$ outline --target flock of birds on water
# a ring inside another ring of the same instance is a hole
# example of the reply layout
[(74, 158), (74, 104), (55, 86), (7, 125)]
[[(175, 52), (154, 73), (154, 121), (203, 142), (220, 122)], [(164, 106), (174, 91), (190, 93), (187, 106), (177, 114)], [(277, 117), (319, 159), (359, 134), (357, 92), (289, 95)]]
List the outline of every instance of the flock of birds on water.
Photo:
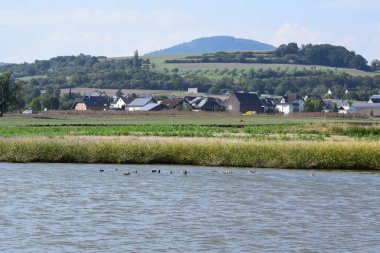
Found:
[[(139, 174), (139, 173), (136, 169), (131, 172), (123, 172), (122, 175), (127, 176), (129, 176), (133, 174)], [(228, 170), (222, 170), (222, 174), (229, 175), (231, 175), (233, 171), (230, 169)], [(161, 174), (161, 170), (159, 169), (154, 169), (150, 171), (153, 173)], [(374, 172), (362, 171), (363, 172), (358, 172), (361, 174), (374, 174)], [(189, 172), (186, 170), (182, 170), (178, 172), (184, 174), (182, 175), (187, 175)], [(212, 173), (216, 173), (221, 172), (216, 169), (212, 169), (211, 171)], [(167, 171), (163, 171), (163, 173), (173, 174), (173, 171), (171, 170)], [(248, 171), (251, 175), (252, 174), (256, 173), (256, 170), (250, 170)], [(314, 177), (316, 176), (316, 173), (312, 172), (313, 173), (309, 173), (309, 176)], [(103, 168), (101, 168), (100, 167), (99, 172), (105, 172), (107, 171)], [(119, 171), (119, 169), (117, 168), (113, 170), (115, 171)]]
[[(136, 170), (131, 171), (133, 172), (123, 172), (122, 175), (126, 176), (130, 176), (133, 174), (138, 174), (140, 173)], [(222, 170), (222, 173), (225, 175), (230, 175), (232, 174), (232, 170), (231, 169), (229, 170)], [(155, 169), (150, 171), (153, 173), (161, 174), (161, 170), (159, 169)], [(182, 170), (178, 172), (184, 174), (182, 175), (187, 175), (189, 172), (186, 170)], [(172, 174), (173, 174), (173, 171), (171, 170), (167, 171), (163, 171), (163, 173)], [(216, 173), (221, 172), (216, 169), (212, 169), (211, 171), (212, 173)], [(256, 173), (256, 170), (250, 170), (248, 171), (251, 175), (252, 174)], [(105, 169), (100, 167), (99, 172), (105, 172)], [(316, 176), (316, 173), (310, 173), (309, 176), (313, 176), (312, 177)], [(117, 167), (114, 171), (119, 171)]]
[[(138, 174), (138, 171), (136, 170), (131, 171), (133, 172), (127, 171), (129, 172), (123, 172), (122, 175), (127, 176), (129, 176), (133, 174)], [(231, 169), (229, 170), (223, 170), (222, 173), (226, 175), (230, 175), (232, 174), (232, 170)], [(161, 174), (161, 171), (160, 169), (153, 169), (155, 170), (151, 170), (150, 173), (154, 173)], [(182, 170), (178, 172), (184, 174), (182, 175), (187, 175), (189, 172), (186, 170)], [(169, 174), (173, 174), (173, 171), (171, 170), (167, 171), (162, 171), (164, 173)], [(221, 172), (215, 169), (212, 169), (211, 171), (212, 173), (216, 173)], [(107, 171), (103, 168), (101, 168), (100, 167), (99, 172), (103, 172)], [(249, 173), (256, 173), (256, 170), (249, 170)], [(116, 168), (115, 171), (118, 171), (118, 168)]]

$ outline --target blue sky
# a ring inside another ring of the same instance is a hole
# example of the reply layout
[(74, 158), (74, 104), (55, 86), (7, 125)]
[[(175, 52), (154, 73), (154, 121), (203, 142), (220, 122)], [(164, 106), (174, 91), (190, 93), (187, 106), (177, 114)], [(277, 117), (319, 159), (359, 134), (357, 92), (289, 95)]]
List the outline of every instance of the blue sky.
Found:
[(313, 43), (328, 43), (345, 46), (349, 49), (361, 54), (369, 61), (380, 58), (380, 0), (238, 0), (89, 0), (14, 0), (16, 1), (0, 0), (0, 36), (1, 41), (0, 62), (32, 62), (36, 59), (47, 59), (60, 55), (76, 55), (80, 53), (112, 57), (132, 55), (135, 48), (142, 54), (204, 36), (225, 35), (257, 40), (277, 46), (283, 43), (296, 42), (300, 44)]

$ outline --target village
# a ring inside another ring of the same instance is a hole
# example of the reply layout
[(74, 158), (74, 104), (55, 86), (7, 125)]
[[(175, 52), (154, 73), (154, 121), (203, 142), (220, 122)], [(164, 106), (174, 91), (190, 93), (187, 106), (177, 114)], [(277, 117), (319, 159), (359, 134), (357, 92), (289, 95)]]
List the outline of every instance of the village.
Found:
[(263, 95), (259, 96), (256, 92), (230, 92), (229, 97), (224, 99), (217, 96), (209, 96), (205, 94), (199, 94), (196, 88), (188, 89), (187, 95), (182, 97), (172, 96), (159, 100), (151, 94), (139, 94), (131, 93), (108, 96), (105, 91), (96, 91), (84, 94), (82, 98), (78, 100), (73, 104), (72, 109), (77, 111), (96, 110), (123, 110), (131, 112), (142, 112), (167, 110), (184, 111), (193, 111), (222, 112), (239, 113), (247, 115), (251, 115), (264, 113), (269, 114), (281, 114), (286, 115), (294, 113), (307, 112), (323, 112), (327, 113), (332, 112), (343, 114), (355, 114), (374, 117), (380, 116), (380, 95), (375, 95), (371, 96), (368, 102), (354, 102), (347, 100), (338, 100), (324, 99), (319, 95), (310, 95), (302, 96), (295, 94), (280, 97)]

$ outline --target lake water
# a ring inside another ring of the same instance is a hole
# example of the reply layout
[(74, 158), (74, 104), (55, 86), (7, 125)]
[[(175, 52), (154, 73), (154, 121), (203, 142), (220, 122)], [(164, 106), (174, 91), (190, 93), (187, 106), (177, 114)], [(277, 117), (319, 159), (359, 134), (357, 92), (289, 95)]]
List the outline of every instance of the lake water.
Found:
[[(232, 169), (232, 174), (223, 174), (223, 168), (217, 168), (217, 172), (212, 172), (212, 168), (198, 167), (122, 165), (33, 164), (14, 164), (0, 163), (0, 252), (191, 252), (380, 252), (380, 174), (361, 174), (357, 172), (316, 172), (291, 170), (257, 169), (256, 173), (250, 173), (248, 169)], [(162, 173), (151, 173), (152, 169), (160, 169)], [(188, 175), (181, 174), (180, 170), (188, 170)], [(132, 172), (125, 177), (124, 172)]]

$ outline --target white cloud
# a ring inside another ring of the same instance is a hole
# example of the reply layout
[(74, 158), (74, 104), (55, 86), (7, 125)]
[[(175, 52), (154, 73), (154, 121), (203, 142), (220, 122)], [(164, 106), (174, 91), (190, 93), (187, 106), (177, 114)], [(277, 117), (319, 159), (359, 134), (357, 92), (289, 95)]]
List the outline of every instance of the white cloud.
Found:
[(316, 44), (321, 42), (320, 37), (320, 33), (315, 31), (313, 31), (309, 28), (305, 26), (303, 26), (297, 23), (293, 23), (287, 22), (281, 27), (277, 30), (273, 39), (272, 38), (272, 43), (277, 46), (282, 44), (286, 44), (291, 42), (295, 42), (299, 44), (307, 44), (309, 43)]

